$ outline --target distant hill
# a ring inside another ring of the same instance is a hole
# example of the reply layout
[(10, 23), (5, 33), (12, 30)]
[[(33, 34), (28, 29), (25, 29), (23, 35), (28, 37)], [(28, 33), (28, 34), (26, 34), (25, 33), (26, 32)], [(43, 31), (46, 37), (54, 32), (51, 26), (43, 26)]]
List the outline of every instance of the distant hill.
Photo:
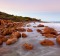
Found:
[(12, 20), (15, 21), (19, 22), (20, 21), (42, 21), (35, 18), (26, 17), (18, 16), (11, 15), (3, 12), (0, 12), (0, 19)]
[(60, 21), (44, 21), (42, 22), (49, 23), (60, 23)]
[(60, 23), (60, 21), (50, 21), (53, 23)]

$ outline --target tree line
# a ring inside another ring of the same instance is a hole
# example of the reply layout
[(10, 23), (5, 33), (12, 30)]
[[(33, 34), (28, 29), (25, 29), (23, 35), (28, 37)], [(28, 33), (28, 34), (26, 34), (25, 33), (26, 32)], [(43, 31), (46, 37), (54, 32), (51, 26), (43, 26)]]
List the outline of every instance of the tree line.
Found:
[(25, 17), (12, 15), (2, 12), (0, 12), (0, 19), (2, 19), (11, 20), (16, 22), (25, 21), (42, 21), (37, 19), (36, 18), (26, 17)]

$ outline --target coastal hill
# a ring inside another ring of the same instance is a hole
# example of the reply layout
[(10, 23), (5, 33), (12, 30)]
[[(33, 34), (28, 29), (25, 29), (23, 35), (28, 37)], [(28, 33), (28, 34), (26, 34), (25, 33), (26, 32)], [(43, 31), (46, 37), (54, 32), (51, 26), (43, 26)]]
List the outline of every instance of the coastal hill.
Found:
[(3, 20), (7, 19), (5, 20), (11, 20), (16, 22), (25, 21), (40, 21), (38, 22), (42, 21), (40, 19), (38, 20), (39, 19), (29, 17), (17, 16), (5, 13), (6, 12), (0, 12), (0, 19), (5, 19)]

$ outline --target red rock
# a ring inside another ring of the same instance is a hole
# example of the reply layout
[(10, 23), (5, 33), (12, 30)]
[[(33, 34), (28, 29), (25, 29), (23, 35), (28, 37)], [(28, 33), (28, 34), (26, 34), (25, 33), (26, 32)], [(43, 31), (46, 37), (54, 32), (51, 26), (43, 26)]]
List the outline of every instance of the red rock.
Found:
[(22, 37), (25, 38), (28, 36), (24, 33), (22, 33)]
[(21, 32), (25, 32), (27, 30), (23, 28), (17, 28), (16, 30)]
[(8, 45), (15, 44), (13, 43), (17, 42), (17, 38), (11, 38), (7, 40), (6, 43)]
[(11, 36), (14, 37), (18, 38), (21, 37), (21, 33), (17, 32), (13, 32)]
[(36, 27), (44, 27), (44, 25), (40, 24)]
[(9, 39), (5, 37), (1, 39), (3, 40), (1, 41), (5, 42)]
[(33, 30), (28, 28), (27, 31), (28, 32), (33, 32)]
[(9, 29), (9, 33), (12, 33), (16, 31), (15, 27), (11, 28), (7, 28)]
[(50, 38), (55, 38), (56, 36), (57, 35), (49, 34), (43, 34), (45, 37)]
[(53, 46), (54, 44), (54, 42), (50, 40), (46, 39), (44, 41), (43, 39), (40, 43), (41, 45), (46, 46)]
[(56, 41), (60, 46), (60, 35), (58, 35), (56, 39)]
[(57, 31), (54, 29), (49, 27), (45, 27), (43, 30), (43, 33), (48, 34), (52, 34), (57, 35)]
[(37, 29), (37, 32), (41, 33), (43, 32), (39, 29)]
[(3, 43), (2, 39), (1, 41), (0, 39), (0, 45), (4, 44)]
[(2, 35), (7, 35), (11, 34), (11, 33), (8, 28), (5, 28), (3, 31)]
[(33, 49), (33, 45), (32, 44), (24, 43), (23, 46), (26, 50), (32, 50)]

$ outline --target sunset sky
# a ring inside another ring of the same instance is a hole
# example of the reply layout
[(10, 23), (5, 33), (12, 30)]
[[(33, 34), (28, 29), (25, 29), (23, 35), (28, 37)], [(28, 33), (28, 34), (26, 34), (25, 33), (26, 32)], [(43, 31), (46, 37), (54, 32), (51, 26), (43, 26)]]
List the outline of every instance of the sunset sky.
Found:
[(60, 0), (0, 0), (0, 11), (5, 12), (11, 14), (22, 16), (35, 17), (33, 18), (42, 19), (44, 21), (60, 21)]

